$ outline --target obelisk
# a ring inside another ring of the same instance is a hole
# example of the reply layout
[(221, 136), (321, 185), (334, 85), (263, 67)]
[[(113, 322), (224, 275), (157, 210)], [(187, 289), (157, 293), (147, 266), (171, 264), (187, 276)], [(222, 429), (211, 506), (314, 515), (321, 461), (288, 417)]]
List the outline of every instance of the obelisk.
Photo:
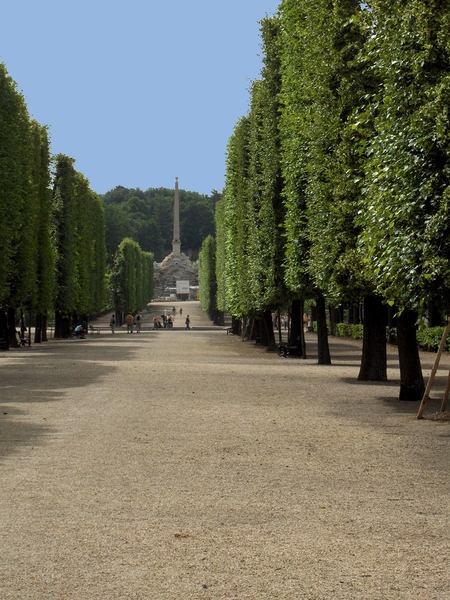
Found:
[(173, 233), (172, 248), (172, 252), (174, 256), (180, 256), (181, 251), (180, 230), (179, 207), (179, 198), (178, 177), (176, 177), (175, 187), (174, 204), (174, 222)]

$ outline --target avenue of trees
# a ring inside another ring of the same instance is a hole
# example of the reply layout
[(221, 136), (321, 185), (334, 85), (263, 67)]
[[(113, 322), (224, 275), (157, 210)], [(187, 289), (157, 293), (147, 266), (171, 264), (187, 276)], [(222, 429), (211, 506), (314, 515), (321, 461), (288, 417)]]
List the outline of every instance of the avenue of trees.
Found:
[(270, 347), (274, 344), (270, 313), (289, 309), (293, 323), (290, 342), (304, 351), (301, 322), (304, 301), (313, 301), (318, 331), (320, 363), (330, 363), (326, 321), (338, 319), (345, 307), (350, 322), (357, 322), (363, 305), (364, 332), (363, 349), (359, 380), (386, 380), (386, 329), (394, 314), (401, 375), (400, 399), (420, 399), (424, 387), (415, 334), (417, 323), (425, 314), (438, 320), (450, 312), (450, 141), (449, 128), (450, 72), (450, 13), (448, 3), (426, 0), (376, 0), (363, 4), (353, 0), (282, 0), (277, 15), (261, 21), (263, 67), (260, 79), (252, 84), (249, 112), (238, 121), (228, 144), (225, 189), (216, 206), (216, 238), (202, 248), (200, 273), (208, 272), (208, 283), (201, 281), (206, 311), (227, 311), (241, 324), (250, 320), (262, 341)]
[[(67, 337), (73, 326), (113, 306), (117, 311), (142, 309), (151, 298), (153, 281), (153, 255), (141, 251), (137, 243), (133, 242), (133, 252), (127, 253), (125, 244), (119, 245), (122, 239), (116, 244), (112, 269), (107, 266), (105, 213), (102, 198), (90, 189), (88, 180), (74, 168), (74, 159), (61, 154), (51, 157), (47, 128), (30, 118), (24, 98), (8, 73), (4, 64), (0, 64), (0, 336), (2, 348), (17, 344), (16, 330), (18, 319), (25, 315), (29, 326), (31, 316), (35, 325), (35, 342), (46, 341), (48, 319), (55, 323), (55, 337)], [(122, 271), (124, 256), (130, 259), (126, 277)], [(117, 300), (117, 306), (106, 301), (108, 296)]]
[(116, 324), (122, 326), (124, 315), (129, 312), (133, 314), (144, 308), (153, 296), (153, 269), (154, 257), (152, 253), (142, 251), (140, 244), (129, 238), (124, 238), (119, 245), (114, 257), (110, 278), (110, 287), (113, 298), (113, 305), (116, 311)]
[[(163, 188), (151, 188), (145, 191), (118, 186), (102, 196), (105, 208), (107, 254), (110, 262), (122, 238), (132, 238), (139, 244), (143, 251), (152, 252), (159, 262), (172, 251), (174, 190)], [(180, 227), (183, 252), (196, 259), (204, 239), (209, 235), (214, 235), (214, 215), (215, 205), (220, 196), (219, 192), (213, 191), (210, 196), (179, 189), (180, 207)]]
[(216, 321), (218, 317), (217, 304), (217, 293), (216, 270), (216, 253), (215, 240), (213, 236), (209, 235), (203, 242), (199, 255), (199, 283), (200, 305), (203, 311), (210, 316), (211, 320)]

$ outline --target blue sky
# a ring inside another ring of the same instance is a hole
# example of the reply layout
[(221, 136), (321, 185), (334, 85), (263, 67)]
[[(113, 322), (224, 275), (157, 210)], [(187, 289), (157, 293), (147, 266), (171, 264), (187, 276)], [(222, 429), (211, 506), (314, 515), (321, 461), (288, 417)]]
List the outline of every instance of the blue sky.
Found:
[(75, 167), (89, 179), (93, 189), (101, 194), (118, 185), (128, 187), (173, 187), (176, 175), (182, 189), (208, 194), (214, 189), (221, 190), (224, 184), (226, 146), (237, 119), (248, 112), (250, 82), (258, 77), (261, 69), (259, 20), (275, 13), (279, 4), (279, 0), (228, 0), (222, 3), (211, 0), (126, 0), (78, 0), (72, 3), (61, 0), (1, 0), (2, 33), (0, 40), (0, 58), (24, 95), (31, 116), (41, 123), (49, 125), (53, 153), (64, 153), (76, 159)]

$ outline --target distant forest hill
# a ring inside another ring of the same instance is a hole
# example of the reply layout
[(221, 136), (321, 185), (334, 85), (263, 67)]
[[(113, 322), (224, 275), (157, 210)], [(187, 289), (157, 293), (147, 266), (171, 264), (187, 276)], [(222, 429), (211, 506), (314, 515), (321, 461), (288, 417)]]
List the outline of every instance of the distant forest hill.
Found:
[[(172, 251), (174, 189), (158, 188), (150, 188), (146, 191), (118, 186), (102, 195), (105, 209), (106, 233), (106, 243), (109, 262), (111, 261), (121, 240), (128, 237), (138, 242), (142, 250), (154, 253), (155, 260), (159, 262)], [(215, 235), (214, 215), (216, 202), (221, 198), (221, 194), (214, 189), (210, 196), (179, 189), (180, 209), (181, 250), (192, 259), (196, 260), (203, 241), (208, 235)]]

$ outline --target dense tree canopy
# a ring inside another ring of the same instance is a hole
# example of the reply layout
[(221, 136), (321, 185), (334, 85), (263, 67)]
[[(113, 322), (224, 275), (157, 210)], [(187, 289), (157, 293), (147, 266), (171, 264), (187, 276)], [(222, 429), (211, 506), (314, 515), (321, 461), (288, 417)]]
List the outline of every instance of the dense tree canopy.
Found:
[(110, 289), (113, 300), (114, 307), (117, 312), (123, 314), (129, 312), (134, 313), (138, 310), (142, 310), (152, 298), (153, 290), (153, 263), (154, 259), (153, 254), (142, 251), (138, 243), (129, 238), (125, 238), (119, 245), (115, 255), (110, 278)]
[(365, 201), (361, 208), (362, 246), (367, 255), (366, 268), (374, 274), (379, 291), (392, 303), (423, 311), (430, 302), (448, 312), (450, 308), (449, 294), (450, 284), (450, 128), (449, 115), (450, 83), (450, 16), (448, 3), (413, 0), (407, 4), (397, 0), (370, 2), (376, 36), (366, 48), (374, 68), (383, 83), (373, 100), (376, 133), (370, 145), (369, 158), (366, 164)]
[(215, 241), (212, 236), (208, 236), (204, 241), (199, 256), (199, 282), (200, 304), (203, 311), (213, 317), (214, 313), (217, 309), (216, 257), (215, 245)]
[(57, 155), (55, 159), (53, 197), (55, 237), (57, 253), (56, 267), (57, 283), (57, 294), (55, 306), (56, 318), (56, 335), (66, 336), (70, 325), (69, 319), (73, 314), (86, 315), (100, 311), (104, 305), (104, 295), (106, 259), (104, 213), (100, 198), (89, 188), (89, 184), (85, 177), (74, 169), (74, 160), (64, 155)]
[[(145, 191), (118, 186), (104, 195), (106, 226), (106, 238), (108, 257), (112, 258), (120, 242), (125, 236), (135, 240), (143, 250), (152, 252), (159, 262), (172, 250), (174, 189), (150, 188)], [(204, 239), (209, 235), (214, 235), (214, 215), (215, 205), (220, 196), (215, 190), (208, 196), (183, 190), (179, 190), (180, 206), (180, 224), (182, 247), (183, 251), (190, 252), (196, 257)]]

